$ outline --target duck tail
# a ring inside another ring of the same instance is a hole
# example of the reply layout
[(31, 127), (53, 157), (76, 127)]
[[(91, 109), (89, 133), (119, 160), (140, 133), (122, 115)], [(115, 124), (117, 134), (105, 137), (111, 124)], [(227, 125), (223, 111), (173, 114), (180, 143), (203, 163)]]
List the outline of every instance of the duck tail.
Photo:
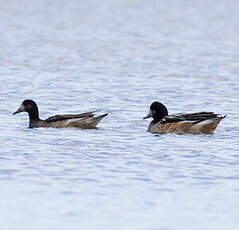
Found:
[(92, 117), (91, 121), (92, 121), (90, 125), (92, 128), (95, 128), (102, 119), (108, 115), (107, 113), (105, 114), (104, 114), (94, 117)]
[(217, 127), (219, 123), (220, 123), (222, 119), (223, 119), (228, 115), (223, 115), (225, 116), (218, 116), (215, 118), (205, 120), (200, 122), (195, 125), (199, 129), (200, 129), (201, 132), (204, 133), (212, 134)]

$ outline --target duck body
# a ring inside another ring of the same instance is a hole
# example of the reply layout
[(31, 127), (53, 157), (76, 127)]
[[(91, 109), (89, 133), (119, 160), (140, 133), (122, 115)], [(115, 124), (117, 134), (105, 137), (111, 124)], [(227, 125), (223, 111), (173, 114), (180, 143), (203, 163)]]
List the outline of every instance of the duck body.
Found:
[(212, 112), (184, 113), (169, 115), (166, 107), (162, 104), (158, 102), (151, 103), (150, 109), (148, 114), (145, 118), (153, 117), (153, 122), (152, 120), (148, 127), (148, 131), (154, 133), (172, 133), (172, 132), (180, 134), (188, 133), (195, 134), (212, 134), (217, 127), (221, 120), (226, 117), (216, 113)]
[(39, 113), (37, 105), (34, 101), (30, 100), (26, 100), (24, 101), (23, 101), (19, 109), (15, 112), (12, 114), (16, 114), (22, 112), (27, 112), (29, 116), (29, 128), (50, 127), (54, 128), (73, 127), (90, 129), (91, 128), (96, 128), (97, 125), (107, 114), (97, 116), (96, 117), (94, 113), (95, 111), (78, 114), (70, 114), (56, 115), (43, 120), (39, 118)]

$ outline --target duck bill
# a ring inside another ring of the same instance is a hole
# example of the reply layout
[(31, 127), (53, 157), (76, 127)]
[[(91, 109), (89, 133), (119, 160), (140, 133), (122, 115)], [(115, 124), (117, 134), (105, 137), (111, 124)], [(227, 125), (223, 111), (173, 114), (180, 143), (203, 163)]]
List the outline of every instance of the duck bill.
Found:
[(151, 109), (148, 114), (144, 117), (142, 118), (145, 119), (152, 117), (152, 114)]
[(13, 115), (23, 112), (22, 111), (20, 107), (18, 110), (13, 113)]
[(145, 119), (152, 117), (148, 114), (144, 117), (142, 118)]

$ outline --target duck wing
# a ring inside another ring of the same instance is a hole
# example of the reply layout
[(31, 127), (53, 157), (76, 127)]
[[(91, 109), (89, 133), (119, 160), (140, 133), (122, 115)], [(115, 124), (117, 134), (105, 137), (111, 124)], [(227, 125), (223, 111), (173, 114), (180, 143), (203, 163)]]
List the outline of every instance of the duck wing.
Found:
[(179, 114), (174, 114), (176, 115), (168, 115), (161, 119), (160, 122), (161, 124), (170, 123), (184, 121), (185, 119), (184, 117)]
[(93, 112), (89, 112), (78, 114), (69, 114), (57, 115), (50, 117), (43, 121), (50, 123), (51, 122), (63, 121), (64, 120), (79, 118), (85, 118), (92, 117), (94, 116), (94, 112), (97, 112), (95, 111), (91, 111)]
[(196, 123), (209, 119), (217, 118), (218, 116), (218, 114), (216, 114), (213, 112), (199, 112), (197, 113), (191, 113), (183, 114), (183, 113), (172, 115), (165, 116), (160, 122), (161, 124), (168, 123), (184, 121), (194, 121), (194, 123)]
[(202, 121), (212, 119), (217, 118), (219, 114), (215, 114), (214, 112), (200, 112), (196, 113), (182, 114), (181, 116), (185, 118), (185, 120), (190, 121), (194, 121), (194, 123), (198, 123)]

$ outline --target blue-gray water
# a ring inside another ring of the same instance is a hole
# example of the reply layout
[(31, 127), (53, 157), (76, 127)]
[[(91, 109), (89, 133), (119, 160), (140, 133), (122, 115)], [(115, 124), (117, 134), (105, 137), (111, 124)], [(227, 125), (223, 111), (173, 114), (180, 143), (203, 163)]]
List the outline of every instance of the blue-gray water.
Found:
[[(0, 226), (1, 230), (83, 229), (126, 230), (130, 229), (145, 230), (236, 230), (239, 226), (239, 169), (239, 153), (238, 149), (239, 129), (238, 103), (239, 99), (239, 26), (238, 1), (214, 0), (201, 1), (177, 0), (146, 1), (142, 0), (123, 1), (71, 0), (31, 0), (1, 0), (0, 5), (0, 121)], [(184, 135), (168, 134), (156, 136), (145, 131), (150, 120), (142, 120), (153, 100), (158, 100), (167, 105), (170, 113), (208, 111), (227, 114), (227, 118), (223, 120), (213, 135)], [(27, 129), (28, 119), (27, 114), (11, 115), (25, 98), (33, 99), (39, 104), (41, 118), (63, 113), (78, 113), (96, 109), (110, 113), (99, 125), (99, 130), (61, 129)]]

